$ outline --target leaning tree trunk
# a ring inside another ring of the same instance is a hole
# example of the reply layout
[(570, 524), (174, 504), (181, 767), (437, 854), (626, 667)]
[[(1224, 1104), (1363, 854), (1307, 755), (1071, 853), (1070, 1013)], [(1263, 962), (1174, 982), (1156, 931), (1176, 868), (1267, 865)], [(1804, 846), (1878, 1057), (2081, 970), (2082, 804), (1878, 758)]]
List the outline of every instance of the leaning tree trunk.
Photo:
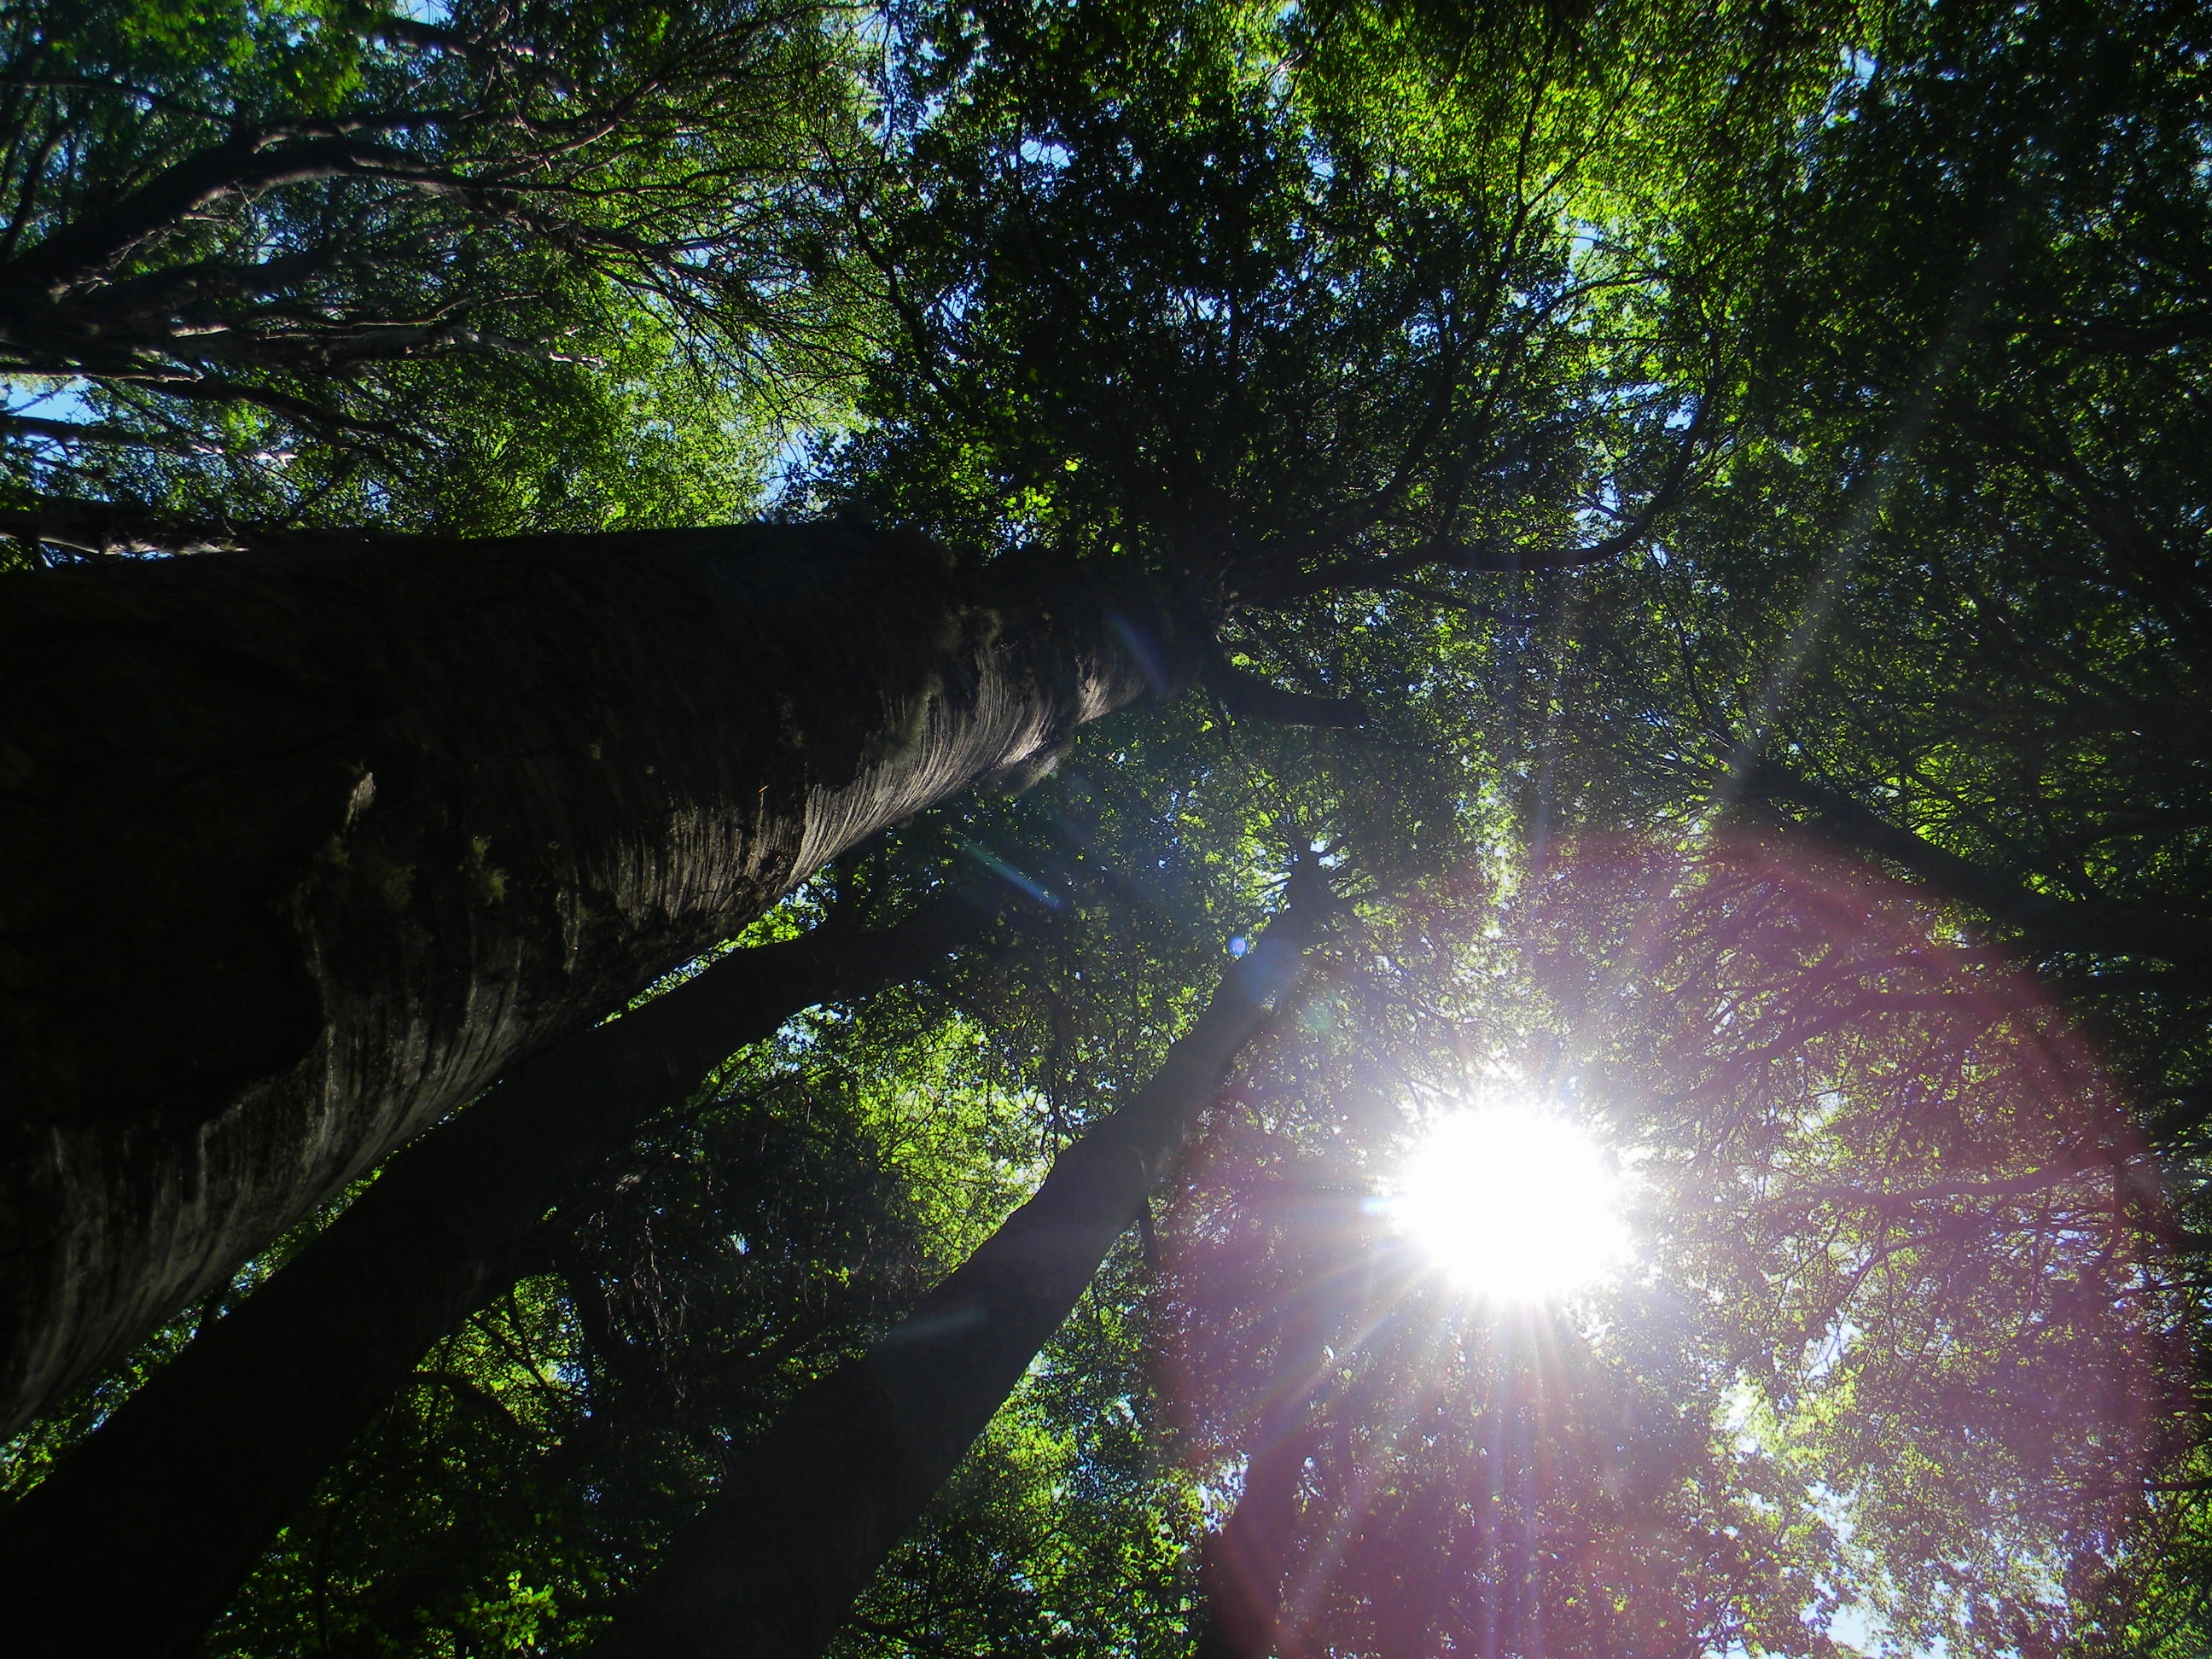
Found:
[(1149, 1192), (1173, 1164), (1207, 1103), (1275, 998), (1288, 988), (1322, 918), (1315, 907), (1300, 903), (1277, 920), (1256, 951), (1230, 969), (1211, 1004), (1139, 1092), (1064, 1150), (1041, 1188), (900, 1325), (862, 1356), (810, 1384), (761, 1439), (745, 1449), (703, 1516), (672, 1543), (655, 1571), (592, 1650), (596, 1659), (672, 1659), (676, 1656), (742, 1652), (750, 1659), (819, 1659), (881, 1565), (1012, 1391), (1038, 1351), (1067, 1317), (1115, 1240), (1134, 1223)]
[(801, 939), (739, 951), (639, 1011), (557, 1043), (403, 1151), (334, 1224), (131, 1398), (0, 1521), (0, 1585), (5, 1585), (11, 1651), (29, 1659), (190, 1654), (325, 1470), (406, 1382), (428, 1346), (526, 1272), (547, 1216), (657, 1115), (682, 1108), (712, 1067), (806, 1007), (924, 974), (982, 930), (993, 914), (971, 896), (941, 896), (896, 927), (860, 932), (832, 925)]
[(98, 1370), (391, 1148), (485, 1087), (527, 1052), (614, 1007), (669, 966), (730, 935), (840, 848), (990, 774), (1035, 761), (1076, 726), (1189, 671), (1194, 635), (1139, 599), (960, 573), (927, 546), (836, 524), (414, 544), (355, 553), (252, 555), (15, 576), (0, 586), (0, 1427)]

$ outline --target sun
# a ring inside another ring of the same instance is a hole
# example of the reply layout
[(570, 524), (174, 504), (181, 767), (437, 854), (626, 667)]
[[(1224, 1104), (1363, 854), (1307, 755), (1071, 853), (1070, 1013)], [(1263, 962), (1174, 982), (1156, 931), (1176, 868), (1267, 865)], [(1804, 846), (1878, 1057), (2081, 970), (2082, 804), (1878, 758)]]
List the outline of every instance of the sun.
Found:
[(1514, 1102), (1468, 1107), (1437, 1120), (1407, 1158), (1386, 1206), (1398, 1226), (1454, 1283), (1485, 1299), (1525, 1304), (1553, 1300), (1592, 1286), (1618, 1271), (1629, 1246), (1619, 1174), (1600, 1145), (1577, 1125), (1531, 1103)]

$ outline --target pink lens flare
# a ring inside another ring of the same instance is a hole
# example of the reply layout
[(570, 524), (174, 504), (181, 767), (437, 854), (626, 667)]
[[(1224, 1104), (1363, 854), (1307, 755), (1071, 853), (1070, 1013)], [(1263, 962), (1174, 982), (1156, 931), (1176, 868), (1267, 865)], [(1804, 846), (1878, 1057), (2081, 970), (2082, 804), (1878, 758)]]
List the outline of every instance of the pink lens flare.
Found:
[[(2166, 1265), (2168, 1206), (2118, 1077), (2068, 1010), (1936, 896), (1876, 874), (1747, 837), (1680, 850), (1618, 841), (1557, 857), (1503, 898), (1426, 917), (1513, 1000), (1460, 1009), (1545, 1104), (1479, 1129), (1482, 1105), (1421, 1141), (1419, 1102), (1379, 1114), (1343, 1107), (1405, 1088), (1338, 1025), (1284, 1033), (1263, 1109), (1221, 1111), (1163, 1231), (1174, 1338), (1158, 1377), (1209, 1498), (1206, 1579), (1218, 1636), (1232, 1651), (1598, 1654), (1803, 1644), (1808, 1632), (1874, 1626), (1923, 1643), (1977, 1619), (2060, 1630), (2072, 1595), (2118, 1557), (2179, 1449), (2189, 1297)], [(1570, 1188), (1601, 1186), (1598, 1146), (1634, 1173), (1626, 1211), (1631, 1267), (1563, 1300), (1544, 1261), (1509, 1295), (1516, 1242), (1553, 1224)], [(1530, 1146), (1526, 1191), (1450, 1174), (1442, 1159), (1499, 1157), (1518, 1138)], [(1431, 1106), (1466, 1094), (1466, 1076), (1417, 1079)], [(1454, 1211), (1455, 1192), (1510, 1219)]]

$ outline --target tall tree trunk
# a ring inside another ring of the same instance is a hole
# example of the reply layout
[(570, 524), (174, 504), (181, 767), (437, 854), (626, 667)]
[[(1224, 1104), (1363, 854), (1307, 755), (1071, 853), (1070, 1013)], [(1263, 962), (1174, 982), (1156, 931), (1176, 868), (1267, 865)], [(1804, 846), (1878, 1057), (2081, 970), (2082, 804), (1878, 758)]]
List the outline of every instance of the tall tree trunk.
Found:
[(1194, 1659), (1293, 1659), (1298, 1644), (1295, 1628), (1285, 1619), (1285, 1571), (1293, 1559), (1297, 1524), (1297, 1489), (1307, 1459), (1319, 1441), (1311, 1422), (1328, 1372), (1326, 1335), (1332, 1312), (1327, 1290), (1334, 1277), (1331, 1265), (1308, 1261), (1304, 1265), (1302, 1289), (1282, 1329), (1273, 1383), (1267, 1389), (1249, 1442), (1242, 1494), (1226, 1525), (1204, 1540), (1200, 1572), (1206, 1601)]
[(615, 1007), (665, 969), (730, 935), (840, 848), (994, 772), (1033, 762), (1077, 726), (1188, 674), (1200, 659), (1195, 633), (1140, 596), (958, 571), (931, 549), (842, 524), (420, 544), (350, 553), (252, 555), (14, 576), (0, 592), (0, 1430), (98, 1369), (365, 1168), (549, 1041)]
[(336, 1223), (130, 1400), (0, 1521), (0, 1583), (5, 1583), (11, 1651), (32, 1656), (188, 1655), (324, 1472), (406, 1380), (425, 1349), (520, 1275), (546, 1215), (657, 1115), (681, 1108), (711, 1069), (737, 1048), (764, 1038), (799, 1010), (926, 973), (990, 919), (980, 902), (954, 896), (936, 900), (900, 927), (867, 933), (832, 927), (801, 939), (738, 951), (643, 1009), (558, 1043), (404, 1151)]
[(1286, 1620), (1285, 1570), (1293, 1561), (1297, 1523), (1297, 1488), (1307, 1458), (1319, 1443), (1317, 1436), (1300, 1422), (1262, 1431), (1250, 1448), (1242, 1495), (1226, 1526), (1204, 1541), (1201, 1571), (1206, 1595), (1205, 1613), (1194, 1659), (1296, 1659), (1303, 1647), (1293, 1624)]
[(854, 1602), (1074, 1305), (1115, 1240), (1134, 1222), (1147, 1194), (1170, 1169), (1234, 1060), (1295, 974), (1322, 918), (1315, 907), (1297, 904), (1275, 922), (1256, 951), (1229, 971), (1211, 1004), (1141, 1091), (1063, 1151), (1040, 1190), (871, 1352), (811, 1384), (763, 1438), (747, 1449), (702, 1516), (669, 1548), (658, 1568), (592, 1651), (597, 1659), (671, 1659), (695, 1654), (741, 1652), (751, 1659), (817, 1659), (848, 1618)]

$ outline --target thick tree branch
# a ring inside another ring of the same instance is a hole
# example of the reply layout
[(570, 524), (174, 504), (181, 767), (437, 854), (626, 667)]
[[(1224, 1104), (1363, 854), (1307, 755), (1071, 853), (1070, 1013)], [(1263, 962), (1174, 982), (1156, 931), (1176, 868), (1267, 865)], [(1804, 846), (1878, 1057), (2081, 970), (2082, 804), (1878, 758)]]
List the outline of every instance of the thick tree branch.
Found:
[(173, 228), (197, 210), (224, 198), (345, 174), (371, 174), (411, 182), (459, 185), (465, 181), (423, 165), (422, 158), (401, 150), (336, 135), (270, 145), (266, 131), (256, 129), (178, 161), (99, 213), (64, 227), (18, 255), (6, 265), (11, 285), (32, 285), (57, 300), (76, 283), (104, 273), (149, 240)]
[(1364, 726), (1370, 718), (1364, 705), (1358, 700), (1320, 697), (1280, 688), (1218, 659), (1204, 672), (1204, 683), (1217, 694), (1232, 714), (1261, 723), (1313, 729), (1355, 729)]
[(0, 438), (13, 436), (75, 447), (128, 447), (185, 453), (190, 447), (179, 440), (110, 422), (76, 422), (24, 415), (0, 415)]
[(1785, 801), (1809, 814), (1808, 824), (1861, 851), (1891, 864), (1984, 912), (2001, 925), (2016, 929), (2038, 953), (2079, 952), (2156, 957), (2200, 977), (2212, 971), (2212, 923), (2171, 908), (2096, 900), (2066, 900), (2033, 892), (2012, 878), (1936, 845), (1838, 791), (1813, 782), (1768, 759), (1759, 758), (1745, 769), (1741, 782), (1749, 793), (1768, 801)]

